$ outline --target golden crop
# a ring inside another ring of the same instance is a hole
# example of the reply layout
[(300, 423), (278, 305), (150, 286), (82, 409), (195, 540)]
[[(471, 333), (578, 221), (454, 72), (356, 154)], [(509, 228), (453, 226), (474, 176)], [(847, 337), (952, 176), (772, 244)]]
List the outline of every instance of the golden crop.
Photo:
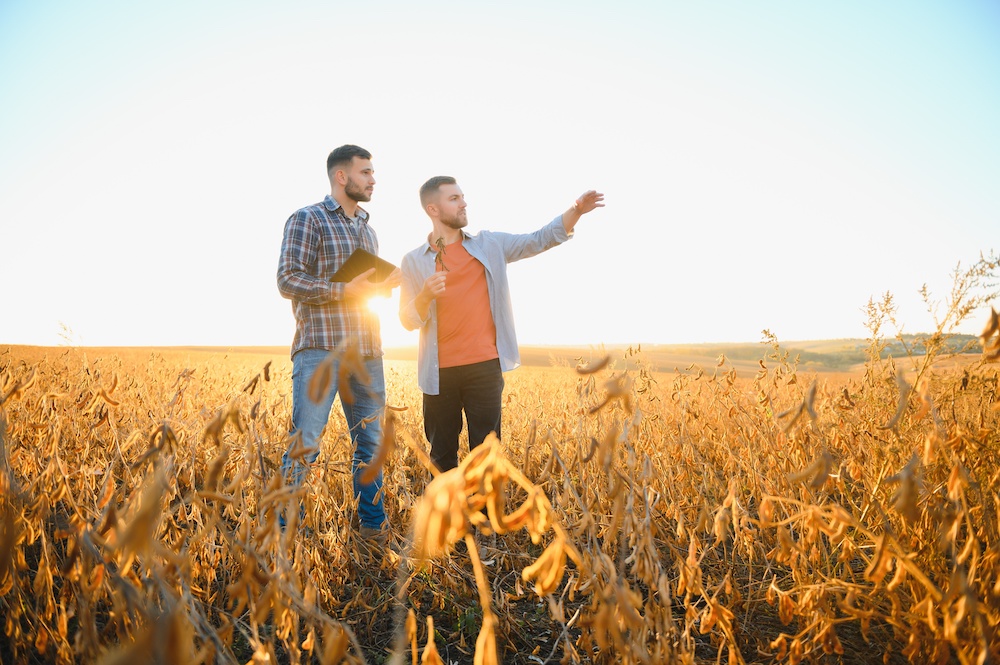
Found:
[[(854, 376), (837, 379), (801, 375), (777, 344), (764, 350), (756, 372), (742, 377), (723, 356), (715, 367), (652, 373), (638, 351), (570, 367), (524, 368), (508, 376), (504, 399), (504, 439), (478, 447), (454, 470), (437, 474), (426, 455), (413, 363), (386, 362), (389, 426), (376, 462), (385, 468), (385, 506), (394, 530), (392, 551), (374, 551), (355, 534), (348, 439), (340, 409), (334, 409), (320, 457), (303, 489), (284, 487), (275, 469), (289, 441), (291, 366), (286, 358), (231, 352), (0, 348), (0, 660), (15, 662), (188, 663), (241, 662), (602, 663), (995, 662), (1000, 654), (1000, 455), (995, 360), (1000, 336), (995, 313), (983, 334), (984, 357), (942, 368), (912, 359), (871, 361)], [(474, 534), (498, 534), (493, 566), (483, 564)], [(279, 511), (305, 506), (303, 522), (279, 529)]]

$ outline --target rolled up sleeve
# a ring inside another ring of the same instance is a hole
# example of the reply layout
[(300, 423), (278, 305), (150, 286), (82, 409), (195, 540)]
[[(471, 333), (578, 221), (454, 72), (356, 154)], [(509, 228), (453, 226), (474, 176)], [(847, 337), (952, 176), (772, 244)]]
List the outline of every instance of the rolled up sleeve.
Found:
[(407, 254), (401, 264), (402, 280), (401, 284), (399, 317), (401, 323), (405, 329), (411, 331), (423, 327), (430, 319), (430, 312), (426, 318), (420, 318), (415, 301), (423, 285), (423, 278), (414, 258)]

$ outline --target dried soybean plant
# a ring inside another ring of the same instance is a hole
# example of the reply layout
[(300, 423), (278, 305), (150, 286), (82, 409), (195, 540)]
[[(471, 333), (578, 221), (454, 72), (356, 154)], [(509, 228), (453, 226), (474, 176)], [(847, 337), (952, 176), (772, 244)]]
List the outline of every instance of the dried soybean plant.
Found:
[[(0, 365), (2, 446), (0, 509), (0, 584), (4, 634), (0, 654), (15, 661), (112, 662), (274, 662), (277, 656), (297, 662), (313, 651), (329, 662), (341, 662), (341, 655), (357, 661), (362, 651), (351, 630), (320, 607), (317, 595), (329, 587), (310, 575), (311, 561), (275, 526), (273, 509), (283, 496), (265, 471), (288, 429), (277, 395), (260, 387), (271, 380), (270, 362), (247, 382), (244, 365), (225, 363), (207, 372), (200, 383), (193, 369), (174, 370), (155, 353), (127, 362), (102, 356), (91, 362), (84, 354), (64, 353), (57, 359), (42, 358), (26, 373), (8, 363)], [(191, 399), (194, 388), (213, 405)]]
[[(112, 356), (66, 350), (40, 357), (0, 348), (0, 604), (4, 633), (0, 654), (11, 661), (116, 662), (162, 653), (179, 662), (360, 662), (421, 657), (424, 663), (512, 658), (516, 644), (521, 662), (613, 663), (706, 662), (989, 662), (1000, 651), (1000, 495), (998, 376), (991, 357), (1000, 335), (993, 313), (980, 336), (984, 352), (929, 366), (887, 356), (877, 322), (864, 367), (843, 377), (809, 373), (768, 333), (758, 362), (748, 366), (722, 356), (711, 366), (654, 371), (636, 347), (619, 360), (604, 354), (580, 367), (522, 368), (505, 387), (505, 438), (476, 447), (457, 468), (429, 479), (412, 373), (386, 374), (398, 409), (387, 415), (387, 437), (370, 469), (385, 471), (385, 502), (392, 524), (413, 524), (413, 561), (459, 575), (453, 583), (411, 567), (411, 559), (373, 553), (354, 536), (348, 435), (336, 414), (303, 490), (282, 486), (275, 464), (288, 443), (287, 364), (229, 357), (213, 363), (159, 353)], [(504, 532), (506, 552), (492, 568), (481, 565), (473, 533)], [(301, 505), (298, 529), (280, 530), (277, 514)], [(464, 591), (464, 583), (478, 595), (482, 618), (472, 624)], [(464, 578), (463, 557), (445, 555), (464, 542), (473, 572)], [(475, 650), (462, 645), (469, 628), (476, 631)]]
[[(464, 542), (472, 561), (483, 617), (475, 649), (475, 664), (498, 663), (497, 636), (498, 619), (492, 609), (492, 589), (486, 575), (473, 534), (477, 530), (501, 535), (524, 528), (537, 545), (550, 530), (554, 537), (536, 561), (523, 569), (521, 575), (524, 581), (532, 583), (538, 596), (546, 596), (552, 593), (563, 578), (568, 557), (580, 566), (582, 561), (565, 530), (556, 519), (548, 499), (527, 477), (500, 453), (498, 440), (492, 434), (485, 442), (473, 448), (458, 467), (439, 474), (429, 483), (414, 510), (412, 525), (412, 556), (417, 562), (444, 556), (460, 541)], [(510, 512), (505, 512), (507, 485), (512, 482), (528, 495), (521, 506)], [(427, 649), (432, 651), (433, 631), (429, 629)], [(396, 662), (401, 662), (401, 654), (397, 653)]]
[[(594, 373), (581, 378), (579, 419), (553, 448), (535, 484), (547, 489), (581, 553), (589, 577), (578, 585), (591, 600), (581, 607), (576, 654), (589, 653), (599, 662), (657, 662), (703, 657), (790, 662), (836, 656), (865, 661), (897, 652), (913, 662), (954, 658), (964, 662), (982, 661), (997, 650), (995, 601), (998, 596), (997, 497), (982, 490), (1000, 481), (996, 456), (996, 379), (983, 364), (956, 371), (928, 371), (915, 387), (876, 354), (860, 382), (799, 381), (801, 372), (770, 336), (767, 341), (774, 349), (750, 380), (738, 379), (722, 358), (713, 376), (694, 366), (677, 375), (664, 400), (655, 402), (631, 386), (628, 399), (607, 399), (629, 381), (610, 370), (604, 395), (599, 394)], [(884, 645), (872, 656), (870, 644)]]

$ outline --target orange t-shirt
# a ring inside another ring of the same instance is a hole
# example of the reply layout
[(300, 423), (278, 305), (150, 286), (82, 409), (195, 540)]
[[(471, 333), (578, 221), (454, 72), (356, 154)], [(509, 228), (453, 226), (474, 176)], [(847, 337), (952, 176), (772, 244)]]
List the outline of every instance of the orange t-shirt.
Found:
[[(444, 293), (437, 298), (437, 312), (439, 367), (443, 368), (471, 364), (498, 358), (495, 324), (491, 313), (485, 269), (483, 264), (470, 255), (460, 240), (446, 246), (443, 261), (448, 270)], [(439, 264), (437, 270), (442, 270)]]

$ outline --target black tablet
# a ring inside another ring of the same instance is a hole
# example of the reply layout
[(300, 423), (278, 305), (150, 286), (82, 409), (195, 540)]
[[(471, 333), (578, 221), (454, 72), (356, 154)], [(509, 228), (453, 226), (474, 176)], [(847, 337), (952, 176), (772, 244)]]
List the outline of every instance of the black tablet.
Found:
[(396, 266), (363, 249), (358, 247), (330, 279), (334, 282), (349, 282), (362, 273), (372, 268), (377, 269), (368, 281), (378, 283), (383, 281), (395, 270)]

